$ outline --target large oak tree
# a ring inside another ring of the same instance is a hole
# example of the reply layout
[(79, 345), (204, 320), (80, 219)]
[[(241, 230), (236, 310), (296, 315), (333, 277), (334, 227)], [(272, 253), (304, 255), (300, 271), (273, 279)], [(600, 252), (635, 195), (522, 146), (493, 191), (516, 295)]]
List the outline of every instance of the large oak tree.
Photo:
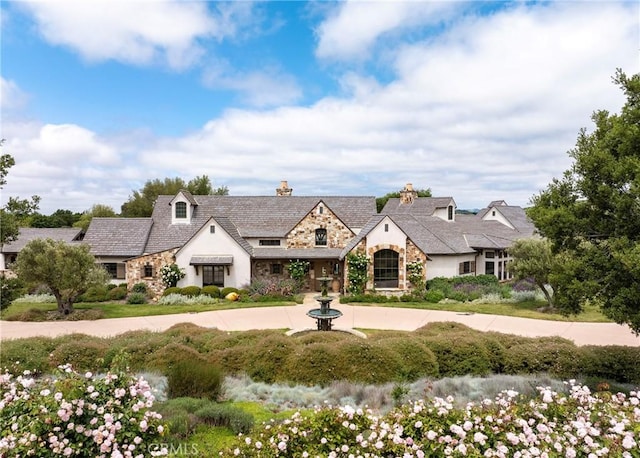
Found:
[(575, 148), (568, 153), (573, 160), (571, 168), (564, 173), (562, 178), (554, 179), (544, 191), (533, 197), (529, 214), (541, 234), (551, 242), (553, 252), (563, 258), (563, 263), (552, 270), (551, 275), (556, 287), (554, 298), (555, 306), (566, 313), (579, 313), (587, 301), (599, 303), (603, 313), (618, 323), (627, 323), (635, 332), (640, 333), (640, 73), (629, 77), (619, 70), (613, 80), (623, 90), (627, 100), (619, 114), (612, 114), (604, 110), (595, 111), (592, 117), (596, 129), (590, 133), (584, 128), (580, 131)]

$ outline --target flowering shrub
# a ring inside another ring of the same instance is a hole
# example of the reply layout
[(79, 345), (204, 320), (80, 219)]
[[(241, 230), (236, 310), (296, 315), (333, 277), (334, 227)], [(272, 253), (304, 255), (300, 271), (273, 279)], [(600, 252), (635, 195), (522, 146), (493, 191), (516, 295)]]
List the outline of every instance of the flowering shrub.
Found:
[(421, 289), (424, 287), (425, 283), (423, 271), (424, 266), (422, 261), (418, 260), (411, 262), (407, 262), (406, 268), (408, 277), (408, 279), (415, 289)]
[(451, 397), (410, 403), (383, 416), (378, 416), (369, 411), (348, 407), (331, 407), (317, 408), (311, 415), (302, 415), (299, 411), (282, 423), (269, 422), (251, 436), (240, 436), (235, 446), (220, 453), (220, 456), (266, 457), (340, 457), (355, 456), (382, 457), (504, 457), (610, 457), (640, 458), (640, 393), (633, 392), (629, 395), (604, 393), (592, 396), (588, 388), (570, 383), (569, 395), (559, 394), (546, 387), (538, 387), (538, 397), (526, 399), (509, 389), (494, 399), (469, 404), (464, 408), (455, 408)]
[(28, 370), (16, 377), (7, 371), (0, 376), (2, 395), (0, 402), (0, 457), (25, 456), (49, 456), (140, 457), (167, 455), (167, 449), (160, 444), (154, 445), (154, 441), (164, 435), (164, 427), (161, 423), (161, 416), (150, 410), (155, 399), (148, 384), (143, 378), (136, 379), (121, 372), (95, 376), (89, 372), (83, 375), (73, 371), (69, 365), (59, 366), (59, 372), (53, 377), (35, 379)]
[(185, 275), (184, 269), (181, 269), (176, 263), (169, 265), (165, 265), (161, 267), (160, 272), (161, 278), (163, 283), (167, 288), (176, 286), (179, 280), (181, 280)]
[(363, 294), (366, 286), (368, 266), (370, 261), (364, 253), (349, 253), (346, 258), (348, 267), (347, 277), (348, 281), (347, 292), (354, 294)]
[(220, 300), (206, 295), (200, 295), (192, 297), (180, 294), (169, 294), (158, 299), (157, 304), (160, 305), (192, 305), (203, 304), (207, 305), (212, 304), (216, 304), (220, 302)]

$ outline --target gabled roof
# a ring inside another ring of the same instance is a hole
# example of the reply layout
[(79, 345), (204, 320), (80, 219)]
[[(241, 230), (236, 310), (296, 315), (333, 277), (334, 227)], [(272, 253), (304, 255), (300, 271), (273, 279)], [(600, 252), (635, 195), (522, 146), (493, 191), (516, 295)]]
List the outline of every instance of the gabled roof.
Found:
[(476, 216), (481, 219), (485, 217), (492, 209), (498, 212), (517, 230), (521, 232), (532, 232), (535, 228), (533, 224), (527, 216), (523, 208), (518, 206), (508, 206), (505, 201), (494, 201), (486, 208), (479, 211)]
[(18, 253), (31, 241), (37, 239), (52, 239), (58, 241), (64, 241), (69, 243), (78, 241), (82, 231), (80, 228), (23, 228), (19, 228), (19, 233), (16, 240), (4, 244), (1, 249), (1, 253)]
[(401, 214), (426, 215), (429, 216), (433, 215), (436, 209), (447, 207), (454, 201), (452, 197), (419, 197), (414, 199), (411, 203), (401, 203), (401, 198), (391, 198), (389, 199), (380, 213), (392, 215)]
[(146, 249), (147, 252), (157, 252), (184, 245), (206, 222), (212, 216), (217, 219), (222, 216), (229, 218), (242, 238), (283, 238), (294, 227), (321, 201), (345, 224), (351, 229), (363, 227), (371, 216), (376, 213), (375, 197), (307, 196), (211, 196), (197, 196), (198, 205), (194, 210), (190, 224), (171, 224), (171, 209), (169, 202), (176, 196), (159, 196), (154, 207), (152, 218), (154, 222)]
[(187, 190), (182, 189), (177, 193), (171, 201), (175, 200), (181, 193), (184, 197), (191, 205), (196, 206), (198, 205), (198, 203), (193, 195)]
[(91, 246), (91, 253), (95, 256), (110, 256), (129, 257), (138, 256), (144, 253), (147, 240), (153, 223), (151, 218), (133, 218), (103, 217), (93, 217), (83, 241)]
[(250, 255), (253, 255), (253, 247), (244, 239), (240, 235), (236, 227), (230, 219), (223, 216), (211, 217), (200, 227), (193, 234), (191, 238), (184, 243), (178, 252), (180, 252), (197, 233), (201, 229), (205, 226), (208, 226), (212, 222), (216, 223), (220, 227), (241, 247)]
[(386, 217), (396, 224), (415, 245), (427, 255), (450, 255), (472, 253), (477, 249), (507, 249), (517, 238), (530, 237), (533, 233), (533, 225), (527, 230), (515, 230), (497, 221), (486, 221), (475, 215), (457, 215), (456, 221), (445, 221), (438, 217), (430, 216), (405, 214), (385, 215), (380, 214), (373, 217), (362, 230), (347, 246), (341, 253), (340, 257), (343, 258)]

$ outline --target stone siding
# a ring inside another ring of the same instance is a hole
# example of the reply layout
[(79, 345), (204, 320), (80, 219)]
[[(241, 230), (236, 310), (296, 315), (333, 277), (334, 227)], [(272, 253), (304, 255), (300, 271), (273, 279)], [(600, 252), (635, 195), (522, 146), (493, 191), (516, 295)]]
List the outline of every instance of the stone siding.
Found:
[[(150, 294), (154, 300), (161, 296), (165, 288), (160, 275), (160, 269), (165, 265), (169, 265), (175, 263), (175, 253), (179, 250), (176, 248), (171, 250), (145, 255), (126, 261), (126, 280), (128, 289), (131, 290), (136, 283), (145, 283)], [(152, 269), (152, 277), (145, 277), (145, 266), (150, 265)]]
[[(408, 263), (416, 261), (420, 261), (423, 265), (422, 279), (426, 282), (427, 257), (411, 240), (407, 240), (406, 257), (406, 262)], [(414, 286), (407, 281), (410, 287)]]
[[(311, 212), (306, 215), (295, 228), (293, 228), (287, 236), (286, 243), (286, 248), (316, 248), (315, 238), (316, 230), (320, 228), (326, 229), (327, 233), (327, 248), (344, 248), (355, 235), (324, 203), (319, 203)], [(320, 213), (319, 207), (322, 207), (322, 213)]]
[(382, 244), (367, 248), (367, 257), (369, 257), (371, 261), (369, 265), (367, 274), (368, 278), (367, 285), (368, 290), (375, 290), (374, 279), (374, 267), (373, 262), (375, 253), (381, 250), (387, 249), (392, 250), (398, 253), (398, 263), (399, 267), (398, 276), (398, 289), (402, 290), (406, 290), (407, 286), (405, 283), (405, 271), (401, 267), (405, 265), (406, 248), (391, 244)]

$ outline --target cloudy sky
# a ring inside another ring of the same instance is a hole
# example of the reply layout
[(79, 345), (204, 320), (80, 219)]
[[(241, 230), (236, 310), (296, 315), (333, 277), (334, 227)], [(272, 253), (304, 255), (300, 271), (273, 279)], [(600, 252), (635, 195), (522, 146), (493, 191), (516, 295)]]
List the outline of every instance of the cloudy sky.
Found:
[(625, 99), (611, 80), (617, 67), (632, 75), (640, 70), (640, 5), (637, 1), (487, 2), (426, 1), (254, 2), (155, 1), (151, 0), (75, 1), (1, 2), (1, 98), (3, 151), (16, 159), (1, 197), (41, 195), (41, 212), (47, 215), (59, 208), (83, 211), (98, 203), (110, 205), (117, 211), (130, 194), (153, 178), (209, 176), (215, 187), (227, 185), (232, 195), (273, 195), (281, 180), (288, 180), (296, 195), (383, 195), (411, 182), (417, 188), (431, 188), (435, 196), (453, 196), (460, 208), (478, 208), (497, 198), (521, 206), (571, 164), (566, 152), (573, 147), (580, 127), (592, 128), (591, 113), (598, 108), (618, 112)]

